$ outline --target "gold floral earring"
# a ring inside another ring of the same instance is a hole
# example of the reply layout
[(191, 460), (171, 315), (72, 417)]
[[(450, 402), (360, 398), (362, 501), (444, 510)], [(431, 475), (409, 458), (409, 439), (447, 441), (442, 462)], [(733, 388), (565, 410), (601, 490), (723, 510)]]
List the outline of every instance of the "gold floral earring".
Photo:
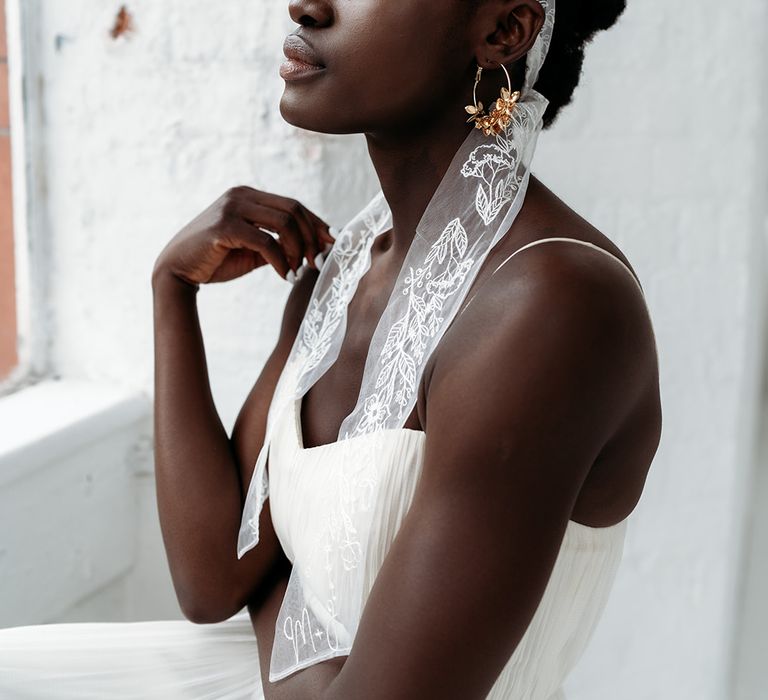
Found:
[(475, 121), (475, 127), (482, 130), (485, 136), (493, 134), (498, 134), (508, 126), (515, 106), (520, 96), (520, 91), (511, 92), (511, 81), (510, 76), (504, 64), (499, 64), (503, 68), (507, 78), (508, 88), (501, 87), (501, 96), (496, 101), (489, 114), (485, 112), (482, 102), (477, 102), (476, 89), (481, 79), (483, 68), (478, 65), (473, 91), (473, 97), (474, 105), (467, 105), (464, 110), (471, 115), (467, 122)]

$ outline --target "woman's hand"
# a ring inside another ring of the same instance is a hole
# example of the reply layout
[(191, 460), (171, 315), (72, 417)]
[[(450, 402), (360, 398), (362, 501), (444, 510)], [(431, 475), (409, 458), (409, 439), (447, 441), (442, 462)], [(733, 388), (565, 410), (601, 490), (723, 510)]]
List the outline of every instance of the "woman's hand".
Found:
[[(315, 257), (334, 241), (328, 225), (316, 215), (296, 200), (244, 186), (238, 186), (230, 189), (177, 233), (165, 247), (156, 261), (153, 276), (168, 272), (195, 287), (205, 283), (228, 281), (244, 275), (267, 263), (271, 264), (283, 278), (293, 279), (288, 270), (296, 272), (305, 256), (311, 266), (316, 268)], [(263, 229), (277, 233), (277, 239)]]

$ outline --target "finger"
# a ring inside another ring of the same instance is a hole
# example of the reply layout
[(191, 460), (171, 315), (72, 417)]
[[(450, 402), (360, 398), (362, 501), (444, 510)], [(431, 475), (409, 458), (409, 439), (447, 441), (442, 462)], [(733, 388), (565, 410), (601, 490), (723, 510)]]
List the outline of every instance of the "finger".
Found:
[(323, 251), (316, 256), (315, 260), (319, 270), (321, 270), (327, 259), (333, 247), (332, 243), (326, 243)]
[(335, 242), (335, 238), (332, 231), (332, 227), (319, 217), (312, 212), (308, 210), (309, 215), (313, 218), (315, 225), (324, 241), (331, 244)]
[(295, 271), (300, 265), (305, 253), (305, 237), (294, 217), (285, 211), (247, 201), (240, 201), (238, 205), (238, 210), (246, 222), (257, 227), (261, 226), (278, 234), (280, 238), (279, 244), (282, 245), (289, 262), (289, 266)]
[(310, 246), (305, 246), (305, 253), (308, 261), (311, 266), (317, 269), (317, 257), (322, 250), (322, 246), (319, 240), (317, 228), (311, 217), (308, 209), (297, 202), (298, 207), (295, 209), (297, 217), (300, 218), (303, 224), (302, 231), (310, 242)]
[(233, 248), (242, 247), (258, 252), (285, 280), (291, 267), (283, 249), (276, 239), (268, 233), (244, 222), (234, 223), (228, 232), (230, 240), (225, 243)]
[[(318, 238), (322, 237), (328, 242), (334, 242), (335, 238), (330, 234), (330, 225), (308, 207), (292, 198), (266, 193), (275, 198), (275, 206), (286, 207), (288, 211), (296, 211), (307, 219), (308, 225), (311, 231)], [(323, 246), (319, 240), (316, 249), (318, 251), (322, 250)]]
[(305, 238), (305, 254), (311, 267), (318, 269), (316, 257), (323, 251), (326, 239), (322, 234), (322, 228), (326, 224), (308, 208), (295, 199), (269, 193), (273, 199), (275, 206), (282, 207), (294, 215), (301, 226), (301, 231)]
[(316, 231), (319, 239), (321, 250), (326, 243), (332, 243), (336, 241), (333, 235), (333, 228), (326, 221), (310, 210), (306, 208), (307, 215), (310, 217), (312, 224)]
[(293, 218), (304, 240), (304, 254), (312, 267), (315, 267), (314, 257), (321, 250), (316, 240), (316, 229), (305, 212), (309, 211), (299, 202), (292, 198), (258, 190), (254, 190), (250, 196), (254, 202), (262, 206), (268, 207), (287, 214)]

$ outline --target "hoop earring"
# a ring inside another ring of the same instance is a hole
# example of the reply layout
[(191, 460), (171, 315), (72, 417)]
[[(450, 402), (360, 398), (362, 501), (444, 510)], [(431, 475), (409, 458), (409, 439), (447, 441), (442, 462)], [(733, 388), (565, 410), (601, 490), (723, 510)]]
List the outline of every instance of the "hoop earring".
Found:
[(475, 127), (482, 130), (485, 136), (497, 134), (506, 129), (511, 120), (511, 115), (520, 96), (520, 91), (511, 92), (511, 81), (510, 76), (504, 64), (500, 63), (507, 77), (508, 87), (501, 87), (501, 96), (496, 101), (489, 115), (485, 112), (482, 102), (478, 102), (476, 94), (477, 86), (481, 79), (483, 68), (478, 65), (473, 91), (473, 97), (474, 105), (467, 105), (464, 110), (471, 115), (467, 122), (475, 121)]

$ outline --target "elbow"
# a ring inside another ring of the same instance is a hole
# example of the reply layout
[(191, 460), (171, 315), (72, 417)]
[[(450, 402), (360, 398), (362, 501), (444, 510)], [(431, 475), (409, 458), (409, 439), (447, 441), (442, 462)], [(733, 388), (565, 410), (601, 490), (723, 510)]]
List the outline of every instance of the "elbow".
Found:
[(225, 621), (244, 608), (239, 602), (240, 598), (238, 583), (231, 571), (224, 571), (224, 567), (199, 564), (193, 568), (171, 568), (171, 577), (178, 605), (184, 618), (196, 624), (211, 624)]
[(210, 614), (210, 611), (197, 607), (193, 607), (188, 604), (183, 604), (180, 608), (185, 619), (195, 624), (210, 624), (214, 622)]
[(199, 601), (186, 601), (180, 604), (182, 613), (186, 619), (195, 624), (213, 624), (223, 622), (227, 620), (239, 611), (239, 609), (235, 610), (232, 606), (216, 605), (208, 601), (203, 602)]
[(182, 613), (187, 620), (196, 624), (212, 624), (225, 621), (240, 611), (243, 606), (238, 606), (236, 602), (220, 595), (214, 595), (207, 591), (199, 591), (192, 594), (177, 595), (178, 600)]
[(180, 605), (182, 613), (187, 620), (196, 624), (211, 624), (216, 622), (215, 617), (207, 606), (200, 606), (189, 602), (181, 603), (180, 600)]

